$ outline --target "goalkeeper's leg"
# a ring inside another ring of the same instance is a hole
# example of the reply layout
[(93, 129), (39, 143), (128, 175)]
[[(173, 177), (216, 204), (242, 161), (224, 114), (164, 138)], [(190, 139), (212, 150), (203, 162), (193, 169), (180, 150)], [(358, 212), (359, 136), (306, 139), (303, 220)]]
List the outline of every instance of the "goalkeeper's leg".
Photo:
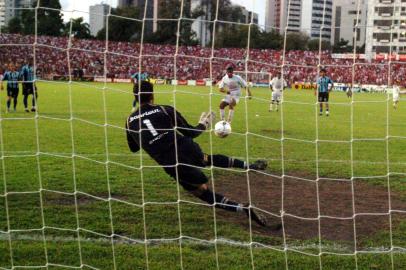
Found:
[(233, 158), (223, 155), (215, 154), (217, 155), (209, 155), (205, 154), (204, 157), (204, 162), (206, 166), (210, 166), (212, 165), (216, 167), (225, 168), (238, 168), (245, 169), (260, 170), (264, 170), (266, 169), (268, 164), (266, 160), (258, 160), (251, 164), (248, 164), (247, 162), (237, 159)]
[(260, 212), (249, 206), (249, 204), (244, 204), (233, 201), (221, 194), (214, 192), (208, 188), (207, 184), (203, 184), (195, 189), (190, 191), (193, 195), (206, 202), (211, 205), (215, 204), (215, 207), (221, 209), (232, 212), (244, 212), (250, 219), (254, 221), (258, 224), (262, 226), (266, 226), (267, 222), (266, 218)]

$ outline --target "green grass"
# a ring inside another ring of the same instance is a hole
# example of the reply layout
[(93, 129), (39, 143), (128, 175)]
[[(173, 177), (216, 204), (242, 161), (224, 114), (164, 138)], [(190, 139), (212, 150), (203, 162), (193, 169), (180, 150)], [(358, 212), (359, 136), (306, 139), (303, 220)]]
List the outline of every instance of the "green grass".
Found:
[[(4, 114), (5, 96), (2, 92), (1, 107), (2, 154), (0, 192), (0, 209), (0, 268), (8, 269), (14, 266), (41, 266), (45, 269), (45, 263), (80, 267), (81, 259), (83, 264), (102, 269), (132, 269), (164, 269), (244, 269), (251, 269), (253, 260), (256, 269), (284, 269), (287, 263), (288, 269), (318, 269), (320, 261), (324, 269), (355, 269), (355, 257), (324, 254), (319, 259), (317, 245), (318, 239), (289, 239), (290, 248), (297, 248), (308, 255), (292, 251), (283, 252), (282, 238), (253, 231), (252, 240), (269, 247), (236, 245), (212, 242), (216, 237), (232, 241), (250, 243), (249, 227), (240, 225), (220, 216), (215, 225), (212, 208), (184, 202), (177, 204), (177, 200), (196, 201), (183, 191), (178, 195), (177, 184), (144, 153), (131, 154), (128, 149), (123, 128), (133, 99), (127, 84), (108, 85), (104, 90), (102, 84), (87, 84), (42, 82), (38, 85), (40, 110), (38, 116), (22, 112), (21, 98), (17, 113)], [(268, 173), (300, 176), (311, 179), (319, 177), (347, 179), (355, 176), (371, 185), (387, 186), (387, 178), (367, 178), (373, 176), (385, 176), (390, 171), (391, 190), (405, 200), (406, 150), (406, 105), (401, 103), (398, 110), (394, 111), (384, 94), (355, 94), (354, 103), (342, 93), (332, 93), (331, 117), (319, 117), (312, 91), (285, 91), (285, 102), (280, 112), (268, 113), (270, 93), (264, 88), (253, 89), (254, 99), (246, 102), (242, 99), (236, 110), (232, 135), (225, 139), (218, 138), (207, 132), (196, 140), (206, 152), (221, 153), (246, 159), (266, 158), (270, 164)], [(208, 87), (182, 87), (162, 86), (156, 88), (156, 103), (174, 105), (192, 123), (197, 122), (200, 113), (212, 107), (216, 113), (221, 97), (214, 88), (212, 96)], [(359, 269), (392, 269), (390, 254), (361, 254), (356, 256)], [(388, 248), (389, 231), (384, 230), (361, 241), (361, 248)], [(393, 245), (406, 248), (405, 230), (406, 226), (405, 215), (398, 214), (400, 222), (393, 228)], [(405, 269), (406, 254), (393, 253), (394, 269)], [(345, 247), (352, 244), (324, 241), (324, 252), (341, 250), (334, 244)], [(189, 240), (178, 241), (181, 229), (184, 236), (210, 241), (210, 244)], [(131, 242), (119, 237), (111, 245), (112, 224), (115, 234), (138, 241)], [(224, 177), (239, 173), (216, 170), (216, 174)], [(154, 241), (145, 246), (143, 239), (168, 239), (163, 242)], [(13, 230), (10, 243), (6, 233), (9, 229)], [(8, 206), (10, 229), (7, 224), (6, 201)], [(77, 210), (75, 206), (75, 184), (77, 192)], [(50, 265), (47, 269), (67, 269)], [(339, 253), (353, 253), (345, 248)], [(114, 200), (109, 201), (109, 189)], [(78, 223), (81, 229), (76, 233)], [(390, 139), (384, 140), (389, 133)]]

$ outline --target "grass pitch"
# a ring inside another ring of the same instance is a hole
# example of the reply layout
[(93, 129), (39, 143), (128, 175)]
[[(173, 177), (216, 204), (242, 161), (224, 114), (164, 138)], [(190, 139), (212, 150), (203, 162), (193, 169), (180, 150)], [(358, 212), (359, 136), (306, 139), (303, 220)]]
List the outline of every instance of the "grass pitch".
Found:
[[(396, 204), (390, 209), (405, 211), (406, 191), (406, 106), (401, 102), (397, 111), (392, 108), (391, 97), (381, 94), (355, 94), (353, 101), (340, 92), (331, 94), (331, 117), (319, 116), (313, 92), (289, 90), (284, 93), (284, 103), (279, 112), (268, 112), (270, 92), (262, 87), (253, 89), (254, 99), (240, 101), (232, 125), (234, 134), (222, 140), (207, 131), (196, 140), (205, 152), (219, 153), (250, 160), (266, 158), (270, 165), (266, 175), (247, 176), (246, 172), (235, 170), (205, 170), (215, 186), (224, 179), (240, 179), (229, 187), (219, 186), (228, 197), (241, 200), (238, 192), (252, 190), (252, 202), (256, 200), (255, 190), (264, 188), (252, 180), (270, 177), (282, 183), (281, 175), (290, 176), (283, 179), (286, 186), (291, 181), (300, 181), (317, 187), (319, 178), (351, 186), (350, 180), (372, 189), (368, 196), (363, 197), (362, 190), (355, 189), (356, 200), (370, 200), (370, 209), (355, 209), (356, 214), (367, 212), (379, 215), (357, 215), (355, 220), (364, 227), (355, 226), (357, 242), (322, 235), (320, 250), (318, 237), (296, 237), (286, 233), (286, 244), (280, 233), (265, 232), (249, 224), (239, 222), (220, 211), (204, 205), (178, 188), (175, 182), (144, 153), (131, 154), (126, 144), (124, 124), (131, 108), (132, 96), (129, 84), (90, 84), (40, 82), (39, 87), (39, 114), (22, 112), (22, 96), (17, 113), (4, 114), (5, 93), (2, 93), (1, 106), (2, 153), (0, 191), (0, 270), (21, 266), (36, 266), (49, 269), (64, 269), (68, 266), (87, 269), (250, 269), (254, 265), (256, 269), (317, 269), (322, 265), (324, 269), (390, 269), (404, 269), (406, 264), (406, 255), (401, 248), (406, 248), (406, 215), (401, 211), (392, 212), (392, 235), (389, 226), (389, 189)], [(173, 105), (192, 123), (196, 123), (201, 112), (212, 108), (218, 114), (218, 107), (221, 97), (216, 88), (156, 86), (156, 103)], [(371, 231), (359, 220), (368, 217), (383, 221)], [(306, 196), (300, 190), (292, 196), (284, 198), (293, 201)], [(302, 221), (310, 217), (299, 209), (297, 221)], [(375, 187), (385, 194), (375, 200), (373, 191)], [(355, 230), (352, 218), (345, 232)], [(272, 214), (279, 215), (279, 205)], [(346, 195), (353, 197), (350, 188)], [(354, 256), (355, 244), (358, 252)], [(331, 228), (331, 233), (339, 229)]]

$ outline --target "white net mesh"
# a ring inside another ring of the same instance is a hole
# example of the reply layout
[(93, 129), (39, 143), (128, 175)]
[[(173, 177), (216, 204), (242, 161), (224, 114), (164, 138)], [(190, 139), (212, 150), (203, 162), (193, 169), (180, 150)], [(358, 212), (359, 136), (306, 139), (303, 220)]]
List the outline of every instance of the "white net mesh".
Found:
[[(249, 11), (231, 7), (230, 1), (134, 1), (135, 9), (116, 9), (114, 4), (90, 13), (77, 1), (70, 1), (63, 14), (72, 18), (59, 33), (48, 32), (46, 19), (57, 18), (60, 10), (54, 1), (36, 1), (33, 6), (5, 6), (3, 10), (23, 13), (19, 28), (3, 27), (0, 36), (0, 58), (3, 76), (12, 62), (18, 69), (32, 60), (39, 95), (36, 110), (25, 113), (19, 99), (16, 112), (6, 113), (6, 93), (2, 94), (0, 125), (2, 183), (0, 193), (0, 269), (286, 269), (404, 269), (406, 243), (404, 235), (406, 209), (404, 183), (406, 172), (406, 113), (393, 91), (399, 85), (401, 95), (405, 72), (402, 51), (405, 5), (402, 1), (305, 1), (250, 1), (248, 9), (274, 12), (272, 25), (264, 25)], [(210, 189), (262, 212), (271, 225), (282, 223), (281, 230), (260, 227), (241, 213), (227, 213), (190, 195), (142, 150), (132, 155), (127, 146), (124, 123), (129, 114), (133, 97), (131, 75), (148, 73), (149, 79), (155, 86), (155, 103), (171, 105), (193, 124), (202, 111), (216, 111), (224, 95), (218, 91), (218, 83), (229, 65), (250, 84), (253, 99), (243, 94), (236, 108), (230, 137), (219, 139), (210, 129), (195, 140), (207, 154), (220, 153), (250, 162), (260, 159), (268, 161), (268, 170), (260, 171), (212, 167), (200, 168), (208, 176)], [(320, 104), (314, 94), (320, 70), (323, 66), (335, 84), (330, 96), (331, 116), (320, 115)], [(268, 85), (279, 72), (289, 86), (283, 90), (278, 111), (267, 111), (273, 98)], [(95, 39), (85, 38), (75, 18), (89, 15), (103, 24)], [(347, 44), (329, 47), (333, 34), (345, 35), (349, 30), (351, 38)], [(364, 54), (364, 48), (377, 52)], [(266, 35), (264, 28), (272, 31)]]

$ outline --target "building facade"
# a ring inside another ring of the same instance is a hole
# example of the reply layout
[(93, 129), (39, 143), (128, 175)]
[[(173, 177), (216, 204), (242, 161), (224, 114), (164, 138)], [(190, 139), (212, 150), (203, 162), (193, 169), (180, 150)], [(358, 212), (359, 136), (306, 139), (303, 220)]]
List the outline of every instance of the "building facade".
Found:
[(267, 0), (266, 5), (266, 15), (265, 22), (267, 30), (276, 29), (282, 34), (286, 31), (289, 32), (303, 32), (309, 35), (310, 38), (315, 39), (320, 37), (324, 40), (331, 40), (331, 34), (332, 20), (333, 0)]
[(355, 45), (361, 47), (365, 44), (367, 24), (368, 0), (335, 0), (333, 8), (333, 30), (331, 42), (336, 45), (341, 39), (349, 41), (349, 45), (353, 46)]
[[(212, 34), (213, 23), (212, 19), (213, 17), (211, 13), (212, 9), (212, 1), (192, 0), (190, 5), (191, 11), (195, 10), (197, 7), (201, 7), (204, 14), (198, 18), (195, 19), (192, 24), (192, 31), (195, 32), (201, 46), (207, 46), (211, 41), (213, 37)], [(242, 16), (235, 22), (241, 23), (248, 24), (252, 23), (258, 25), (259, 21), (259, 14), (254, 12), (247, 10), (244, 6), (234, 5), (240, 7), (242, 12)], [(222, 29), (222, 25), (217, 23), (216, 28), (217, 30)]]
[(373, 53), (395, 53), (406, 54), (406, 0), (369, 0), (366, 38), (366, 55), (370, 58)]
[(210, 19), (212, 16), (211, 12), (212, 8), (211, 5), (211, 1), (207, 1), (204, 5), (201, 0), (192, 0), (191, 3), (191, 10), (195, 10), (197, 7), (201, 7), (204, 14), (193, 21), (191, 28), (196, 34), (196, 36), (199, 41), (201, 46), (205, 46), (209, 44), (212, 38), (211, 24)]
[(332, 34), (332, 22), (333, 0), (303, 0), (302, 3), (301, 29), (301, 31), (307, 33), (311, 39), (316, 39), (320, 38), (323, 40), (330, 41)]
[(242, 11), (242, 16), (240, 20), (239, 21), (240, 23), (244, 23), (249, 24), (252, 22), (254, 24), (258, 25), (259, 20), (259, 16), (258, 13), (253, 12), (246, 9), (245, 7), (241, 6), (240, 7)]
[(30, 7), (32, 6), (33, 0), (0, 0), (0, 27), (2, 27), (7, 26), (10, 19), (16, 16), (21, 16), (21, 8), (25, 8)]
[(302, 12), (302, 0), (267, 0), (265, 8), (266, 9), (265, 16), (266, 31), (275, 30), (283, 34), (287, 25), (288, 26), (287, 30), (294, 32), (299, 32), (300, 28)]
[(106, 4), (96, 4), (98, 5), (93, 5), (89, 7), (89, 19), (90, 31), (92, 36), (96, 36), (98, 32), (106, 26), (106, 17), (104, 17), (108, 14), (110, 6)]

